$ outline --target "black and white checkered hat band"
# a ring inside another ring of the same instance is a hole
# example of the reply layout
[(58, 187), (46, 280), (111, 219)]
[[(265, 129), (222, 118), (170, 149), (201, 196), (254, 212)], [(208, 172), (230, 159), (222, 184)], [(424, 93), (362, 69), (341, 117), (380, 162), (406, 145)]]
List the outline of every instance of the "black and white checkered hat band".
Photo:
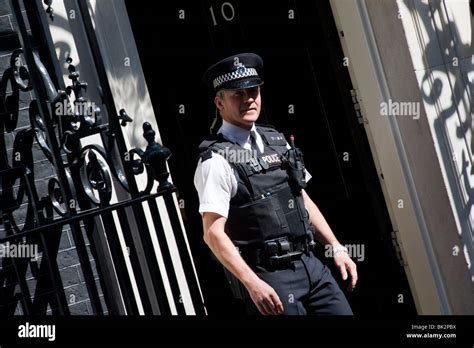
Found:
[(258, 74), (255, 68), (240, 68), (235, 71), (219, 76), (213, 80), (213, 85), (215, 89), (224, 83), (231, 81), (237, 80), (242, 78), (245, 77), (253, 76), (258, 77)]

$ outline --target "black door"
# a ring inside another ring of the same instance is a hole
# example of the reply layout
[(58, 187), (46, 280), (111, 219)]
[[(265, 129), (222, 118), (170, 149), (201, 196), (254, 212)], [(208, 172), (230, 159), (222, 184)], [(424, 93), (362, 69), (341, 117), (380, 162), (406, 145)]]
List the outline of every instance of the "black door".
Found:
[[(340, 44), (339, 37), (328, 1), (280, 1), (274, 5), (270, 2), (251, 0), (217, 0), (161, 2), (153, 11), (130, 0), (126, 3), (163, 142), (174, 153), (169, 162), (173, 181), (178, 188), (184, 218), (209, 314), (242, 313), (240, 303), (232, 299), (220, 266), (211, 260), (209, 251), (202, 239), (202, 224), (198, 209), (198, 197), (193, 185), (193, 176), (197, 161), (197, 146), (209, 132), (215, 112), (211, 94), (201, 82), (202, 75), (207, 67), (218, 60), (234, 53), (255, 52), (264, 58), (264, 84), (262, 88), (262, 111), (258, 123), (274, 125), (287, 136), (294, 133), (296, 145), (303, 150), (307, 167), (313, 178), (308, 184), (307, 191), (323, 213), (341, 243), (352, 245), (359, 273), (359, 282), (354, 293), (347, 295), (355, 314), (414, 314), (415, 309), (403, 268), (399, 262), (391, 240), (391, 226), (363, 127), (354, 111), (351, 94), (352, 87)], [(317, 254), (332, 269), (336, 279), (344, 286), (330, 259), (324, 257), (325, 250), (321, 247)]]

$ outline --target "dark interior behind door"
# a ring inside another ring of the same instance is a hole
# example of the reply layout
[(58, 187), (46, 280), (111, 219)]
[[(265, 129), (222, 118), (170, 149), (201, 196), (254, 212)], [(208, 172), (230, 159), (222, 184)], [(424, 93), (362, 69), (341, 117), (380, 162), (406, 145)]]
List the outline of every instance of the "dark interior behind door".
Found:
[[(145, 5), (139, 6), (135, 0), (126, 2), (163, 142), (174, 153), (169, 162), (172, 176), (184, 205), (182, 210), (208, 312), (212, 314), (243, 313), (240, 303), (232, 299), (220, 266), (211, 260), (207, 246), (203, 243), (201, 218), (198, 212), (198, 197), (193, 185), (193, 177), (198, 157), (197, 146), (208, 133), (215, 111), (211, 94), (200, 81), (206, 68), (219, 59), (235, 53), (255, 52), (264, 58), (264, 84), (262, 88), (262, 111), (259, 122), (274, 125), (287, 136), (294, 134), (297, 145), (303, 150), (307, 167), (313, 177), (306, 190), (323, 213), (341, 243), (360, 245), (365, 253), (358, 263), (359, 282), (354, 293), (347, 295), (355, 314), (380, 314), (403, 315), (416, 313), (404, 270), (397, 258), (391, 239), (392, 229), (364, 130), (354, 111), (351, 94), (352, 87), (340, 44), (339, 37), (328, 1), (314, 1), (302, 0), (273, 2), (250, 0), (218, 0), (160, 2), (152, 11)], [(321, 246), (317, 253), (331, 269), (339, 282), (340, 278)]]

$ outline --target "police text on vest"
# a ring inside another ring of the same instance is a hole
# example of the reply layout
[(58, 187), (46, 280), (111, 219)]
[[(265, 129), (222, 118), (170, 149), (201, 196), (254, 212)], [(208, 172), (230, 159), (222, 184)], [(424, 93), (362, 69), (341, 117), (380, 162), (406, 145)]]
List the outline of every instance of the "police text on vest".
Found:
[(270, 164), (277, 163), (281, 163), (281, 161), (278, 154), (271, 154), (273, 155), (268, 155), (260, 157), (264, 160), (264, 161)]
[(43, 325), (31, 324), (27, 321), (25, 325), (19, 325), (18, 330), (18, 338), (48, 338), (48, 341), (55, 341), (55, 324), (49, 325)]

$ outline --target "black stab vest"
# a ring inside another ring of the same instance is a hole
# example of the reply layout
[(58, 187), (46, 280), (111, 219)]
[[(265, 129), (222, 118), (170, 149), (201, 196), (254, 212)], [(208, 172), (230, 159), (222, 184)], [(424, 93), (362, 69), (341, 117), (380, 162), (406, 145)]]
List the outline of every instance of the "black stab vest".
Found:
[(231, 199), (228, 218), (225, 227), (225, 231), (236, 246), (243, 250), (251, 248), (260, 248), (266, 240), (287, 236), (292, 240), (303, 240), (310, 231), (309, 223), (301, 192), (296, 192), (290, 188), (287, 171), (282, 168), (281, 158), (287, 151), (285, 136), (271, 127), (256, 125), (257, 132), (262, 136), (264, 147), (263, 153), (259, 155), (225, 139), (222, 134), (212, 135), (200, 144), (199, 149), (202, 162), (212, 157), (213, 152), (221, 154), (234, 169), (237, 174), (237, 194)]

